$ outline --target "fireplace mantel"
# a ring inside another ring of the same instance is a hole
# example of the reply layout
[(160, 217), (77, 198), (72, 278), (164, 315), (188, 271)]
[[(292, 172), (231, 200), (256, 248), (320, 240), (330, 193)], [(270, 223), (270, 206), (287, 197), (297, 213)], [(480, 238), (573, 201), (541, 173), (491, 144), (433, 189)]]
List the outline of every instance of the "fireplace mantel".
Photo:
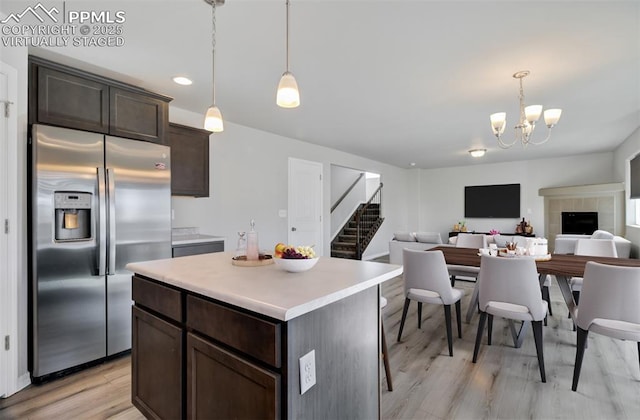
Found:
[(554, 243), (556, 234), (561, 233), (561, 215), (562, 211), (569, 212), (594, 211), (598, 212), (599, 229), (605, 230), (617, 235), (624, 236), (625, 192), (624, 183), (608, 183), (600, 184), (545, 188), (539, 189), (539, 195), (544, 197), (545, 233), (550, 245)]

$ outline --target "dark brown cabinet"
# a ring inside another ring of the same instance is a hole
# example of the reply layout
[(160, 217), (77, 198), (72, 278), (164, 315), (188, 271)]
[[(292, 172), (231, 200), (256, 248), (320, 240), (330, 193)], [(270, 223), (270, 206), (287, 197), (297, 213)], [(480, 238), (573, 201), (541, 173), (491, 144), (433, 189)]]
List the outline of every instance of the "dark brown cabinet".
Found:
[(181, 289), (174, 288), (134, 274), (132, 281), (133, 312), (132, 347), (132, 403), (148, 418), (171, 419), (186, 418), (201, 418), (274, 419), (281, 418), (282, 372), (281, 366), (282, 326), (280, 322), (264, 319), (194, 295)]
[(196, 255), (208, 253), (220, 252), (224, 252), (224, 241), (216, 241), (212, 242), (198, 243), (186, 245), (176, 245), (172, 246), (172, 256), (173, 258), (192, 255)]
[(260, 367), (190, 332), (187, 336), (187, 418), (222, 418), (248, 419), (269, 418), (275, 419), (280, 418), (280, 375)]
[(74, 128), (103, 133), (109, 133), (109, 88), (106, 84), (73, 75), (45, 67), (40, 67), (36, 69), (37, 77), (37, 122)]
[(168, 144), (171, 148), (172, 179), (171, 184), (172, 195), (203, 197), (209, 197), (209, 137), (211, 133), (206, 130), (171, 123), (169, 125)]
[(144, 94), (123, 89), (110, 87), (110, 128), (109, 132), (111, 135), (135, 139), (157, 143), (166, 144), (165, 137), (165, 132), (168, 122), (168, 105), (166, 101)]
[(117, 136), (163, 144), (167, 144), (166, 135), (168, 128), (168, 104), (171, 98), (133, 86), (36, 57), (29, 56), (29, 123), (41, 123), (108, 134)]

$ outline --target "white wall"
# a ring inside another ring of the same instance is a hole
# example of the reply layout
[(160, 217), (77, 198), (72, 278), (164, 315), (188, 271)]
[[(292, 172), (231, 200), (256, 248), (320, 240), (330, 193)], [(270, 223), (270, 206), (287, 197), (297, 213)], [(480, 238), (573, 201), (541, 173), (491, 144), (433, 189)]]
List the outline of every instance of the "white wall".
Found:
[(0, 44), (0, 60), (16, 69), (18, 73), (18, 82), (17, 91), (18, 101), (12, 108), (17, 114), (18, 129), (17, 134), (17, 156), (9, 157), (16, 159), (18, 173), (16, 177), (18, 199), (17, 208), (18, 219), (13, 225), (18, 231), (18, 242), (17, 246), (18, 264), (17, 282), (18, 290), (18, 337), (14, 342), (18, 349), (18, 378), (14, 378), (20, 387), (27, 385), (29, 380), (28, 371), (28, 331), (27, 327), (28, 289), (27, 256), (27, 225), (26, 206), (27, 178), (26, 174), (27, 152), (27, 100), (28, 56), (27, 49), (18, 47), (4, 48)]
[[(210, 160), (210, 198), (173, 197), (172, 204), (175, 212), (174, 227), (197, 226), (202, 232), (226, 237), (225, 250), (233, 250), (236, 246), (237, 231), (248, 229), (250, 219), (255, 219), (261, 248), (270, 252), (275, 243), (287, 241), (287, 219), (278, 217), (278, 209), (287, 209), (287, 164), (290, 157), (323, 163), (324, 195), (325, 199), (323, 214), (325, 240), (323, 250), (324, 255), (330, 255), (330, 203), (331, 171), (332, 164), (381, 174), (385, 184), (383, 202), (386, 219), (363, 257), (367, 258), (388, 253), (388, 241), (396, 227), (406, 228), (406, 220), (408, 212), (407, 193), (407, 174), (406, 170), (331, 149), (260, 131), (225, 121), (225, 132), (211, 135)], [(202, 121), (202, 115), (170, 107), (170, 122), (200, 127)]]
[[(544, 199), (538, 195), (538, 190), (542, 188), (614, 182), (613, 153), (601, 153), (562, 158), (546, 159), (426, 170), (420, 170), (419, 190), (420, 196), (418, 226), (408, 228), (413, 231), (439, 231), (444, 239), (448, 237), (448, 233), (456, 222), (464, 219), (464, 187), (468, 185), (477, 185), (521, 183), (521, 216), (530, 221), (537, 235), (546, 236), (544, 229)], [(496, 229), (502, 232), (514, 232), (519, 219), (466, 219), (468, 230), (485, 231)]]

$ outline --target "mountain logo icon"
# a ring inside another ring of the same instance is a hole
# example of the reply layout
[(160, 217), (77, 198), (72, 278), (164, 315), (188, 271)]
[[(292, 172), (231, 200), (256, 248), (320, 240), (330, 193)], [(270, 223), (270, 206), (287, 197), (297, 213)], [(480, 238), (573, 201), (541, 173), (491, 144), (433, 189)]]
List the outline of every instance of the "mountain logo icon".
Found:
[(4, 20), (0, 21), (0, 23), (5, 24), (12, 20), (16, 23), (20, 23), (20, 20), (26, 15), (31, 14), (43, 24), (45, 20), (43, 16), (47, 17), (55, 23), (59, 22), (54, 15), (55, 12), (56, 16), (59, 12), (58, 8), (53, 7), (49, 10), (45, 7), (39, 2), (35, 7), (30, 6), (26, 7), (22, 12), (17, 14), (13, 13), (9, 14)]

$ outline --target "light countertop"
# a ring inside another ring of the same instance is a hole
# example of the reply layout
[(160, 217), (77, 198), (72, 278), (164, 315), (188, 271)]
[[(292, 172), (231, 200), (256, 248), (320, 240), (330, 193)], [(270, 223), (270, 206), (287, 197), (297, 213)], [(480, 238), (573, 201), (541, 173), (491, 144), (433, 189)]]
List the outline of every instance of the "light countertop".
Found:
[(182, 245), (186, 245), (202, 243), (224, 241), (225, 237), (203, 234), (200, 233), (198, 227), (180, 227), (178, 228), (172, 228), (172, 246)]
[(390, 264), (324, 257), (309, 271), (298, 273), (285, 272), (274, 264), (256, 267), (233, 266), (231, 262), (234, 253), (223, 252), (128, 264), (126, 268), (131, 271), (189, 291), (215, 299), (283, 321), (287, 321), (352, 295), (402, 274), (402, 267)]

